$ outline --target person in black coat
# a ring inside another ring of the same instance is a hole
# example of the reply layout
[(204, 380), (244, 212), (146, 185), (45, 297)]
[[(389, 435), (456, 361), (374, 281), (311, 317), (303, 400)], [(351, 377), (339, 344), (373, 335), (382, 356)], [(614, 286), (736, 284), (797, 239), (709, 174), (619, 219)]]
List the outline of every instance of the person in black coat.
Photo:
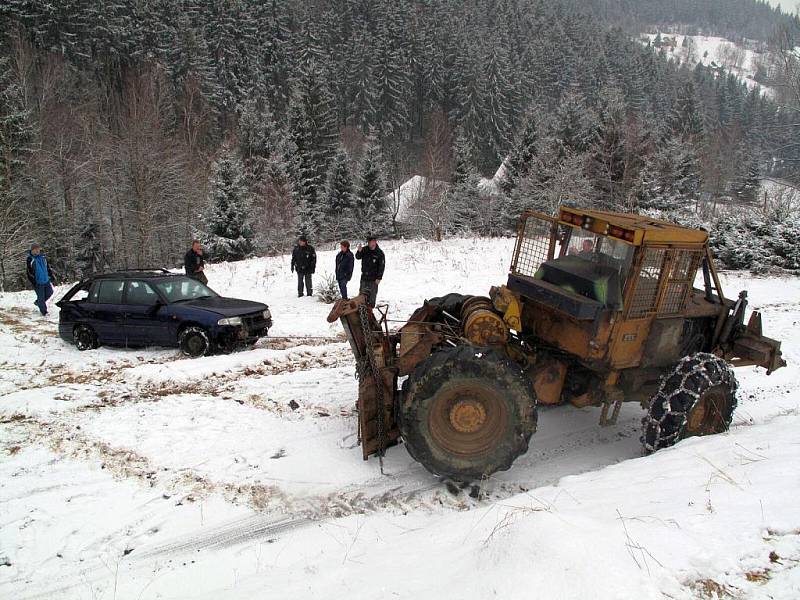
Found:
[(303, 296), (304, 283), (307, 296), (313, 296), (313, 291), (312, 276), (315, 272), (316, 264), (316, 254), (314, 248), (309, 244), (305, 236), (300, 236), (297, 246), (293, 250), (291, 262), (291, 270), (297, 273), (298, 285), (298, 298)]
[(350, 249), (350, 242), (344, 239), (340, 244), (340, 250), (335, 259), (335, 275), (341, 295), (342, 299), (348, 299), (347, 284), (352, 277), (354, 266), (354, 256)]
[(378, 245), (375, 236), (370, 236), (367, 240), (367, 246), (363, 248), (360, 244), (354, 258), (362, 261), (361, 268), (361, 277), (359, 294), (365, 296), (366, 302), (369, 306), (374, 307), (376, 302), (378, 287), (382, 280), (385, 268), (385, 255)]
[(185, 272), (187, 276), (204, 284), (208, 284), (208, 280), (204, 273), (204, 252), (200, 241), (195, 239), (190, 248), (185, 255), (184, 260), (184, 264)]

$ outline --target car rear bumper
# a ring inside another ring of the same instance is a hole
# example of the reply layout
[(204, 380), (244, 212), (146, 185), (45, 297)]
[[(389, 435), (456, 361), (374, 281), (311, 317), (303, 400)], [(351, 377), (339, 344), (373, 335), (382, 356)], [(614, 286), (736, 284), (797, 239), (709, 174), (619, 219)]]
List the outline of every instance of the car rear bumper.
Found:
[(60, 321), (58, 327), (58, 332), (60, 337), (66, 342), (74, 344), (74, 338), (73, 334), (74, 326), (74, 322), (68, 322)]

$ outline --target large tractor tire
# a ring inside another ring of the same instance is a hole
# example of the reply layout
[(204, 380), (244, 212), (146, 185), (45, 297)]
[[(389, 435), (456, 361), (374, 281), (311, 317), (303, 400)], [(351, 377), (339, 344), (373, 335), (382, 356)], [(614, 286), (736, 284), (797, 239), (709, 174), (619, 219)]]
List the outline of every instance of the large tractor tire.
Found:
[(479, 480), (499, 470), (507, 470), (516, 458), (527, 451), (529, 439), (535, 431), (537, 422), (536, 399), (531, 383), (516, 364), (492, 350), (465, 345), (438, 351), (420, 363), (404, 384), (400, 416), (401, 435), (411, 456), (432, 473), (458, 482), (470, 482)]
[(647, 416), (643, 420), (643, 434), (642, 439), (646, 452), (651, 453), (662, 448), (668, 447), (687, 437), (708, 435), (728, 431), (737, 402), (736, 395), (737, 383), (731, 367), (719, 357), (706, 353), (696, 353), (683, 358), (662, 380), (658, 390), (651, 400)]

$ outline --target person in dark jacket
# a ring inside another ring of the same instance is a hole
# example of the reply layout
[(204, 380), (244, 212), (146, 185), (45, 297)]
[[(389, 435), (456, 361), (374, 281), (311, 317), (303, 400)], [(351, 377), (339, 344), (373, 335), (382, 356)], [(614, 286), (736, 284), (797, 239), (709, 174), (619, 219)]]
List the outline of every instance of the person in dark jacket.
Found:
[(204, 284), (208, 284), (208, 280), (204, 273), (204, 252), (200, 241), (195, 239), (186, 254), (184, 260), (184, 267), (187, 276)]
[(304, 283), (307, 296), (313, 296), (313, 291), (312, 276), (315, 272), (316, 264), (316, 254), (314, 248), (309, 244), (305, 236), (300, 236), (297, 246), (293, 250), (291, 262), (291, 270), (297, 273), (298, 285), (298, 298), (303, 296)]
[(362, 261), (361, 268), (361, 277), (359, 294), (365, 296), (366, 302), (369, 306), (374, 307), (376, 302), (378, 286), (381, 282), (385, 268), (385, 257), (383, 252), (379, 247), (375, 237), (371, 236), (367, 240), (367, 247), (362, 247), (359, 243), (355, 258)]
[(350, 249), (350, 242), (344, 239), (340, 244), (340, 251), (337, 255), (335, 261), (335, 275), (341, 295), (342, 299), (348, 299), (347, 284), (352, 277), (354, 266), (354, 256)]
[(28, 253), (26, 261), (26, 275), (31, 284), (34, 288), (36, 295), (36, 299), (35, 303), (43, 316), (48, 315), (47, 305), (47, 301), (53, 294), (52, 279), (53, 281), (53, 273), (39, 244), (33, 244)]

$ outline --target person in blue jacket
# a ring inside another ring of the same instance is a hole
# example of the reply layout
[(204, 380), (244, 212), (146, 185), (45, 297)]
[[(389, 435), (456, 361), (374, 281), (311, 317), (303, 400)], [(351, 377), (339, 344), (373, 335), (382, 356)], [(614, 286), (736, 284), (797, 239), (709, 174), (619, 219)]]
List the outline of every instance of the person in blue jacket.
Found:
[(335, 275), (341, 295), (342, 299), (348, 299), (347, 284), (352, 277), (354, 266), (354, 256), (350, 249), (350, 242), (344, 239), (340, 244), (340, 250), (335, 259)]
[(29, 250), (26, 262), (26, 274), (28, 279), (34, 288), (36, 295), (36, 299), (35, 303), (43, 316), (47, 314), (47, 301), (53, 294), (53, 289), (52, 285), (53, 273), (39, 244), (33, 244)]

